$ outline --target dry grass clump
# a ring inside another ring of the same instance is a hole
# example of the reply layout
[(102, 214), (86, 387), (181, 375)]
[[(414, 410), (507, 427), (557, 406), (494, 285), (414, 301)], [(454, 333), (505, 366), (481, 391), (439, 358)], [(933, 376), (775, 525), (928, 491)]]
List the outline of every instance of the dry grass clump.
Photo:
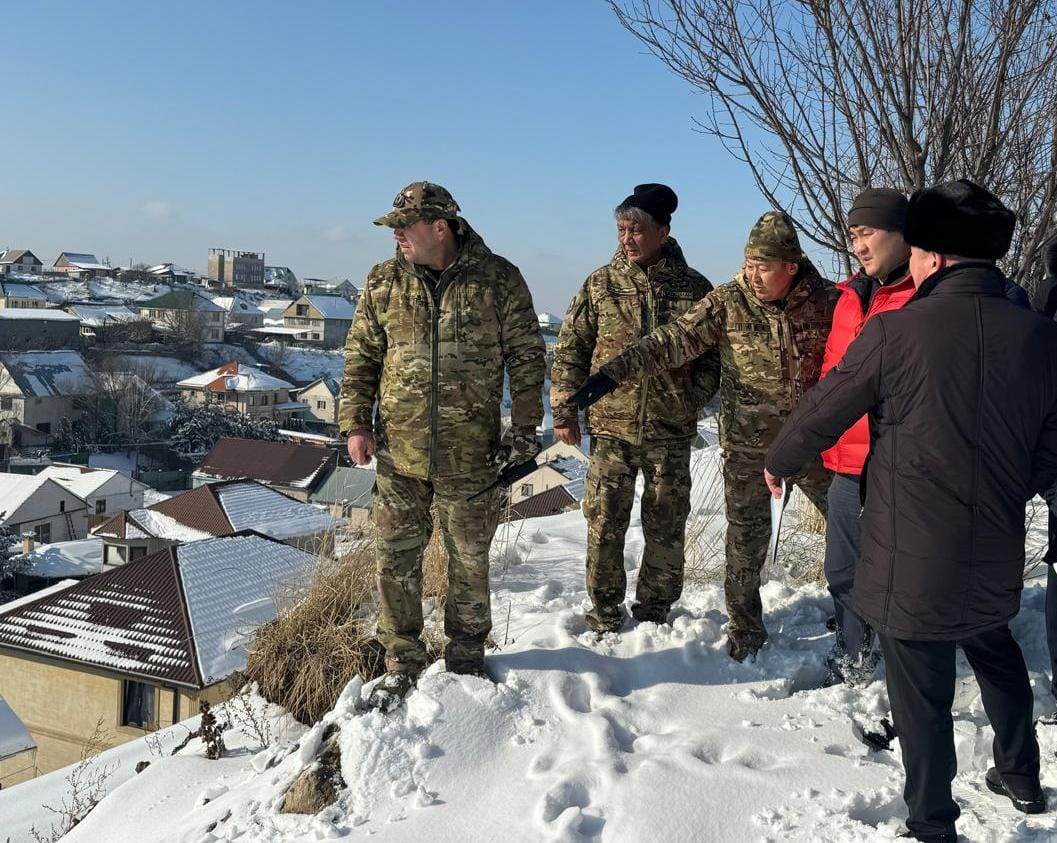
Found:
[(247, 661), (246, 673), (249, 679), (257, 682), (262, 696), (287, 710), (302, 723), (313, 724), (332, 709), (345, 685), (357, 675), (368, 681), (384, 672), (384, 653), (375, 638), (376, 608), (374, 600), (375, 568), (373, 542), (363, 541), (339, 560), (321, 559), (316, 574), (308, 586), (286, 600), (275, 619), (257, 630), (254, 648)]

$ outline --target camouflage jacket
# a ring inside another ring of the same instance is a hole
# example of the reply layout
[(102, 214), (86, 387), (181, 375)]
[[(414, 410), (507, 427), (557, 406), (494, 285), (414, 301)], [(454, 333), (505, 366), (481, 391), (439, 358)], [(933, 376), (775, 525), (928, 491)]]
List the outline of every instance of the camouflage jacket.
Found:
[[(552, 371), (551, 407), (556, 427), (571, 423), (577, 419), (577, 409), (568, 400), (592, 370), (633, 345), (660, 325), (666, 325), (689, 310), (713, 288), (707, 278), (688, 266), (676, 241), (670, 238), (665, 244), (661, 261), (645, 271), (627, 259), (619, 247), (611, 262), (588, 276), (565, 316), (555, 350)], [(589, 409), (586, 423), (591, 434), (613, 437), (630, 443), (690, 436), (696, 431), (698, 411), (715, 393), (719, 379), (719, 354), (713, 351), (670, 371), (656, 370), (649, 374), (630, 374), (622, 386)]]
[(821, 278), (812, 264), (804, 259), (796, 283), (783, 303), (760, 303), (740, 270), (731, 282), (716, 289), (671, 325), (663, 326), (600, 369), (619, 383), (634, 377), (638, 371), (655, 372), (687, 365), (710, 349), (718, 348), (720, 356), (720, 441), (724, 449), (763, 456), (803, 392), (819, 380), (824, 350), (838, 293), (834, 284)]
[(407, 262), (400, 254), (370, 270), (347, 340), (339, 422), (343, 435), (357, 429), (374, 430), (383, 458), (387, 449), (398, 472), (411, 477), (454, 476), (493, 477), (503, 456), (500, 444), (500, 417), (504, 391), (504, 367), (509, 377), (512, 426), (534, 429), (542, 420), (542, 388), (545, 375), (544, 346), (531, 296), (519, 269), (505, 259), (492, 253), (477, 234), (462, 220), (464, 234), (459, 254), (434, 285), (423, 269)]

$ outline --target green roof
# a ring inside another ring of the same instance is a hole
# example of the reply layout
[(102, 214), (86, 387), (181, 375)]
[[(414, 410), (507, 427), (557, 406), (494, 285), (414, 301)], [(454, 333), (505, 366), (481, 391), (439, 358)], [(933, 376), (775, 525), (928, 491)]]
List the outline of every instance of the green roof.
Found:
[(222, 307), (211, 300), (193, 291), (187, 290), (175, 290), (154, 299), (138, 302), (137, 307), (144, 309), (198, 310), (203, 311), (224, 311)]

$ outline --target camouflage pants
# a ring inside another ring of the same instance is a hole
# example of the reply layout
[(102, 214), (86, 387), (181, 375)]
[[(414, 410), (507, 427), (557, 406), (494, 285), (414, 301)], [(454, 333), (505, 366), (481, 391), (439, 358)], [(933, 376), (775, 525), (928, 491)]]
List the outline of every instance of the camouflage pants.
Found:
[[(724, 454), (723, 471), (726, 512), (727, 518), (725, 591), (730, 631), (766, 636), (760, 593), (761, 577), (771, 533), (770, 496), (764, 481), (764, 455), (728, 452)], [(801, 475), (792, 480), (824, 516), (827, 510), (827, 497), (830, 475), (823, 467), (820, 459), (816, 459)]]
[(681, 594), (683, 585), (685, 524), (689, 510), (690, 474), (689, 465), (690, 441), (686, 439), (655, 441), (636, 446), (613, 438), (593, 437), (583, 510), (588, 522), (587, 589), (593, 603), (592, 616), (603, 624), (621, 619), (620, 606), (625, 598), (624, 542), (633, 502), (637, 475), (641, 470), (645, 482), (641, 505), (641, 519), (645, 542), (636, 591), (636, 607), (649, 614), (666, 612)]
[(377, 637), (386, 650), (386, 669), (418, 671), (426, 666), (426, 650), (420, 637), (423, 629), (422, 596), (422, 560), (435, 525), (430, 505), (436, 500), (437, 520), (448, 556), (448, 584), (444, 628), (448, 641), (445, 651), (446, 666), (452, 671), (479, 665), (483, 657), (484, 643), (491, 630), (489, 578), (489, 549), (499, 518), (499, 495), (493, 491), (473, 501), (467, 499), (490, 481), (455, 477), (426, 481), (397, 474), (391, 465), (379, 461), (371, 515), (375, 529), (377, 572), (380, 600)]

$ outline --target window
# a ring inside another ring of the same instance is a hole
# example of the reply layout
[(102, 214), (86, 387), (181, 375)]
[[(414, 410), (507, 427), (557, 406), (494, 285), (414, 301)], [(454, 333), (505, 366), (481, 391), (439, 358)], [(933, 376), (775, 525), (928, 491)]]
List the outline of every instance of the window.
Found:
[(147, 554), (147, 547), (129, 547), (129, 561), (131, 561), (142, 557)]
[(95, 514), (101, 514), (105, 513), (106, 509), (106, 502), (105, 498), (99, 498), (95, 503)]
[(310, 337), (314, 340), (319, 340), (320, 338), (320, 334), (318, 333), (312, 333)]
[(60, 514), (65, 512), (65, 507), (66, 503), (65, 500), (60, 500), (59, 505), (59, 510)]
[(316, 405), (317, 409), (325, 410), (327, 405), (325, 400), (317, 400)]
[(308, 313), (308, 305), (298, 304), (295, 311), (297, 316), (306, 316)]
[(155, 712), (155, 687), (144, 683), (129, 680), (124, 682), (123, 693), (121, 725), (126, 726), (135, 726), (141, 728), (151, 728), (156, 725)]
[(5, 410), (9, 410), (13, 409), (13, 399), (10, 397), (4, 397), (0, 399), (0, 409)]
[(33, 529), (35, 542), (39, 544), (47, 544), (51, 542), (51, 527), (50, 523), (35, 525)]
[(531, 497), (533, 493), (533, 484), (522, 484), (520, 489), (520, 493), (522, 497)]
[(262, 394), (261, 399), (261, 404), (262, 406), (270, 404), (269, 403), (269, 396), (266, 394)]

